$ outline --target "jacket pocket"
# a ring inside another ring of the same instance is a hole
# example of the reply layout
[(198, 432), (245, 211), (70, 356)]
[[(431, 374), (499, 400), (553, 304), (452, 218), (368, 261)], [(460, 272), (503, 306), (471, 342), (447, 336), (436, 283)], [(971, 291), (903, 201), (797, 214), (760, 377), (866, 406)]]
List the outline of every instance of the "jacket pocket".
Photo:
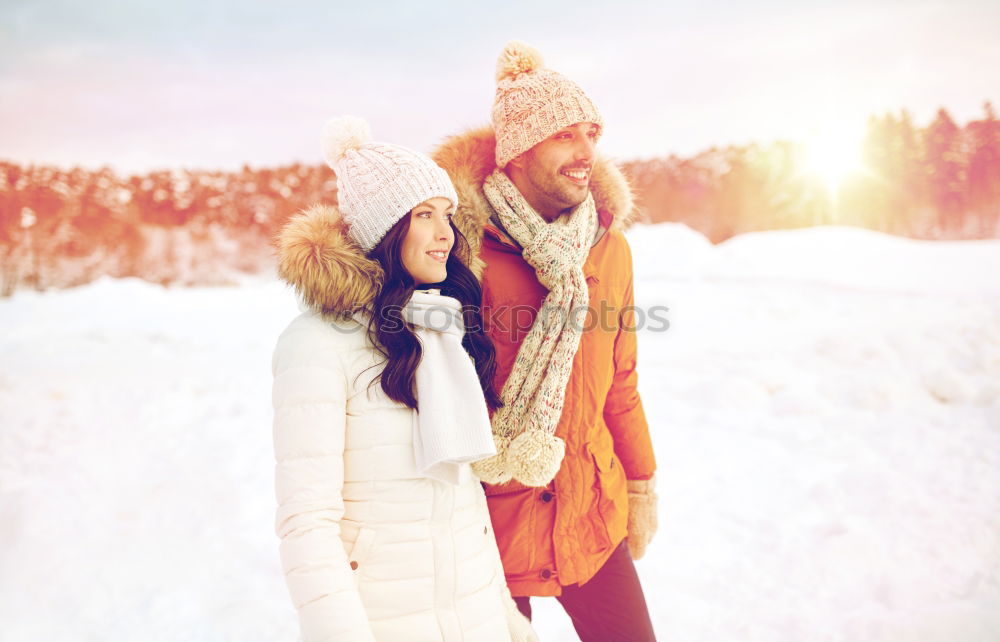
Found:
[(531, 488), (515, 480), (510, 480), (509, 482), (495, 485), (482, 482), (485, 496), (489, 497), (492, 496), (533, 490)]
[(597, 515), (592, 516), (592, 521), (597, 529), (606, 539), (606, 546), (611, 546), (616, 531), (620, 529), (620, 523), (627, 514), (627, 484), (621, 464), (613, 450), (602, 452), (596, 452), (594, 447), (588, 443), (588, 451), (594, 463), (596, 480), (594, 486), (596, 498)]
[(357, 536), (348, 554), (348, 561), (354, 575), (356, 584), (367, 568), (371, 550), (374, 544), (376, 534), (374, 530), (362, 526), (358, 531)]

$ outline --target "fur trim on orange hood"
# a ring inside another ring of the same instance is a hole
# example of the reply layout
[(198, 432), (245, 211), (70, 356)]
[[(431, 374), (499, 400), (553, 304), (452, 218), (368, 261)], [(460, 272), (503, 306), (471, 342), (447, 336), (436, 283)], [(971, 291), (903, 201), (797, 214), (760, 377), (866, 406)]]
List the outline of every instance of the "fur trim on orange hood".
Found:
[(287, 222), (278, 236), (278, 273), (281, 278), (294, 287), (305, 303), (322, 314), (340, 317), (348, 316), (371, 302), (383, 282), (383, 272), (378, 262), (366, 257), (358, 245), (347, 236), (345, 226), (337, 208), (329, 205), (317, 205), (294, 216)]
[[(433, 160), (447, 171), (458, 193), (459, 203), (454, 222), (472, 246), (472, 255), (478, 257), (483, 229), (490, 217), (492, 210), (482, 189), (483, 181), (496, 169), (495, 156), (496, 139), (492, 127), (486, 126), (447, 138), (432, 154)], [(636, 210), (628, 181), (617, 166), (607, 158), (598, 155), (592, 172), (591, 190), (597, 209), (609, 212), (614, 218), (612, 229), (622, 229), (630, 224), (636, 215)], [(482, 267), (477, 257), (473, 272), (481, 277)]]

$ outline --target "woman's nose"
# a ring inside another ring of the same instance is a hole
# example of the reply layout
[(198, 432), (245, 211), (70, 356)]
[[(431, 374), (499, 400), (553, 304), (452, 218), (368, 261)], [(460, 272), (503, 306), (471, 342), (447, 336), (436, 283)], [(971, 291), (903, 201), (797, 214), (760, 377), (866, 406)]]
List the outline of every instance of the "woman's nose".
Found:
[(439, 222), (437, 233), (437, 238), (441, 240), (446, 240), (451, 241), (454, 235), (449, 222), (446, 219)]

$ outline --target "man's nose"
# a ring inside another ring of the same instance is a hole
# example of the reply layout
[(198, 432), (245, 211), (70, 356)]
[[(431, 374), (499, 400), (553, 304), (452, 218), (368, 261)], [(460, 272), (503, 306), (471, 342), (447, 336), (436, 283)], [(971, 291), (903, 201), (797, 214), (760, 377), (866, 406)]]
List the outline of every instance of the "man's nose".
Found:
[(592, 161), (596, 152), (596, 142), (588, 136), (584, 136), (579, 138), (576, 146), (574, 159), (579, 160), (583, 160)]

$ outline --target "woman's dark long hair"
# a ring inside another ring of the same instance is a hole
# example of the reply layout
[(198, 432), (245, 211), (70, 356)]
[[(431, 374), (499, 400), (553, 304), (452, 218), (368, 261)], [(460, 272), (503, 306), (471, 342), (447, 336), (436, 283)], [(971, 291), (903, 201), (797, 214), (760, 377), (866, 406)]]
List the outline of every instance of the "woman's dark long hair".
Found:
[[(403, 242), (409, 229), (411, 217), (408, 213), (388, 231), (383, 239), (369, 252), (369, 257), (379, 262), (384, 272), (384, 283), (372, 302), (373, 313), (368, 328), (369, 337), (376, 348), (387, 360), (380, 378), (382, 388), (388, 397), (416, 410), (415, 372), (422, 355), (422, 349), (418, 339), (403, 318), (402, 313), (416, 287), (416, 283), (402, 264), (401, 253)], [(493, 344), (485, 332), (481, 311), (482, 293), (481, 286), (471, 271), (457, 256), (468, 254), (468, 242), (454, 224), (450, 222), (455, 241), (446, 263), (447, 276), (444, 282), (429, 285), (441, 289), (441, 294), (457, 299), (462, 307), (465, 332), (462, 345), (472, 357), (482, 390), (491, 411), (504, 405), (492, 384), (496, 366), (496, 352)]]

